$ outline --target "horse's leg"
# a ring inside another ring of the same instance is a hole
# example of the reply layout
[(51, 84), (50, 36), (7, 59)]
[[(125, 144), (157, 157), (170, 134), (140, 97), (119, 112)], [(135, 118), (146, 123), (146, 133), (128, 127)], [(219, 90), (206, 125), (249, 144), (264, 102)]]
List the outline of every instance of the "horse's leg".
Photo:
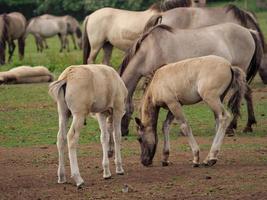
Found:
[(231, 115), (229, 113), (223, 106), (220, 100), (220, 98), (217, 98), (216, 95), (210, 95), (203, 98), (203, 99), (213, 111), (217, 117), (218, 119), (218, 128), (209, 153), (205, 160), (203, 161), (204, 165), (209, 166), (210, 166), (214, 165), (217, 161), (217, 156), (220, 150), (220, 148), (222, 144), (226, 129), (229, 124), (231, 119)]
[(49, 48), (47, 42), (45, 38), (43, 39), (44, 47), (44, 48), (48, 49)]
[(60, 42), (61, 46), (59, 52), (62, 52), (64, 47), (64, 42), (62, 34), (59, 33), (58, 35)]
[(74, 114), (73, 116), (73, 120), (69, 131), (67, 137), (69, 153), (70, 166), (71, 170), (71, 175), (75, 182), (78, 187), (82, 185), (84, 182), (81, 176), (80, 175), (77, 159), (77, 149), (80, 131), (83, 126), (85, 118), (85, 116), (83, 115), (78, 115)]
[(70, 34), (74, 45), (74, 48), (76, 51), (77, 47), (75, 37), (73, 33)]
[(181, 129), (184, 135), (188, 137), (188, 141), (190, 146), (192, 150), (193, 156), (193, 167), (198, 167), (199, 165), (199, 151), (200, 153), (199, 147), (192, 133), (192, 131), (185, 118), (182, 111), (182, 107), (179, 102), (173, 101), (175, 102), (168, 103), (167, 105), (169, 109), (175, 117), (181, 124)]
[(11, 62), (11, 59), (12, 57), (16, 46), (13, 40), (12, 39), (9, 43), (8, 41), (9, 49), (9, 55), (8, 62)]
[(107, 119), (106, 124), (107, 122), (107, 130), (109, 133), (110, 138), (109, 141), (108, 157), (111, 158), (113, 155), (114, 143), (112, 133), (113, 135), (113, 129), (114, 131), (113, 126), (113, 117), (110, 115)]
[(103, 170), (103, 178), (105, 179), (109, 179), (111, 177), (111, 173), (109, 167), (108, 151), (109, 147), (109, 140), (110, 138), (108, 130), (107, 131), (106, 116), (103, 114), (99, 113), (98, 115), (97, 113), (98, 122), (100, 127), (101, 133), (101, 141), (103, 153), (103, 158), (102, 162)]
[(112, 53), (113, 47), (113, 45), (108, 42), (107, 42), (103, 45), (104, 55), (103, 60), (103, 64), (110, 66), (111, 66), (110, 61)]
[(244, 132), (251, 132), (253, 131), (252, 126), (254, 124), (256, 124), (256, 121), (254, 112), (252, 96), (252, 91), (248, 85), (247, 84), (247, 89), (245, 95), (245, 97), (247, 104), (248, 119), (247, 124), (243, 131)]
[(64, 160), (64, 148), (66, 143), (67, 137), (67, 124), (69, 117), (69, 112), (67, 108), (67, 107), (60, 103), (58, 103), (58, 107), (59, 121), (59, 129), (57, 137), (57, 145), (59, 158), (58, 173), (58, 183), (65, 183), (66, 181), (65, 171)]
[(95, 61), (100, 50), (103, 46), (104, 45), (104, 41), (100, 40), (101, 39), (100, 37), (99, 41), (90, 41), (90, 43), (91, 49), (90, 54), (87, 60), (87, 63), (90, 64), (95, 63)]
[(118, 112), (114, 111), (113, 116), (113, 138), (115, 145), (115, 157), (116, 173), (120, 175), (123, 175), (124, 173), (124, 171), (122, 167), (121, 150), (121, 121), (123, 114), (123, 112)]
[(68, 53), (70, 50), (69, 45), (69, 41), (67, 37), (67, 35), (65, 35), (63, 36), (64, 40), (63, 38), (64, 44), (64, 49), (67, 49)]
[(25, 42), (25, 40), (24, 36), (23, 36), (19, 38), (18, 41), (19, 54), (19, 58), (21, 61), (24, 57)]
[(168, 160), (170, 151), (170, 147), (169, 134), (170, 126), (172, 122), (174, 119), (174, 115), (169, 111), (167, 114), (165, 121), (164, 121), (162, 129), (164, 137), (163, 155), (162, 165), (164, 166), (168, 166), (169, 162)]

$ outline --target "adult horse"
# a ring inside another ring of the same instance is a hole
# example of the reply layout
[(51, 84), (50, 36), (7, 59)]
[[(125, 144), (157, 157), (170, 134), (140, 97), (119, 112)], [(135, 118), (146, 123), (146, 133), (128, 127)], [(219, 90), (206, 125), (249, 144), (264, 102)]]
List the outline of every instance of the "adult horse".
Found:
[[(45, 19), (52, 19), (61, 21), (67, 24), (67, 34), (71, 36), (74, 45), (74, 49), (77, 49), (77, 45), (81, 50), (82, 48), (82, 34), (79, 23), (75, 18), (69, 15), (61, 16), (56, 16), (48, 14), (43, 14), (45, 15), (41, 15), (40, 18)], [(75, 35), (76, 35), (77, 41), (76, 43)]]
[(42, 51), (43, 49), (43, 39), (51, 37), (58, 35), (61, 43), (60, 52), (62, 52), (66, 47), (67, 46), (69, 51), (69, 47), (67, 44), (67, 38), (66, 40), (67, 32), (67, 24), (61, 21), (57, 21), (52, 19), (44, 19), (37, 17), (31, 19), (26, 29), (25, 39), (30, 32), (33, 36), (34, 36), (36, 41), (37, 51)]
[[(228, 22), (235, 23), (250, 29), (257, 30), (260, 36), (261, 42), (264, 50), (265, 46), (264, 37), (262, 32), (258, 24), (256, 19), (253, 14), (247, 11), (240, 9), (234, 5), (230, 5), (220, 8), (175, 8), (158, 15), (158, 17), (155, 16), (148, 21), (148, 25), (146, 26), (146, 30), (150, 29), (152, 24), (156, 24), (161, 18), (163, 24), (167, 25), (173, 28), (187, 29), (191, 29), (203, 27), (223, 23)], [(259, 73), (263, 81), (267, 79), (266, 74), (262, 72), (267, 70), (261, 69)], [(261, 65), (260, 69), (261, 68), (265, 68), (265, 65)]]
[[(161, 4), (154, 4), (148, 9), (144, 11), (132, 11), (110, 8), (103, 8), (96, 11), (89, 16), (85, 18), (84, 22), (83, 45), (84, 45), (83, 52), (83, 63), (94, 63), (98, 53), (102, 47), (104, 51), (104, 55), (103, 62), (105, 64), (110, 65), (110, 59), (112, 52), (113, 46), (123, 51), (125, 51), (130, 48), (136, 39), (141, 35), (148, 20), (154, 15), (176, 7), (190, 6), (187, 0), (171, 0), (173, 1), (168, 1)], [(153, 26), (154, 24), (150, 25)]]
[[(122, 123), (122, 131), (123, 135), (127, 135), (130, 118), (133, 112), (132, 96), (140, 78), (149, 74), (156, 70), (165, 64), (179, 61), (184, 59), (209, 55), (213, 54), (228, 59), (232, 65), (240, 67), (247, 75), (247, 80), (248, 82), (252, 80), (256, 74), (262, 57), (262, 47), (256, 33), (236, 24), (230, 23), (226, 23), (213, 26), (206, 27), (198, 29), (172, 29), (165, 25), (158, 25), (143, 34), (136, 42), (125, 57), (120, 68), (120, 74), (122, 77), (129, 92), (128, 95), (126, 107), (126, 113), (123, 118)], [(249, 117), (245, 131), (252, 131), (252, 125), (256, 122), (254, 114), (251, 96), (251, 91), (249, 87), (245, 96), (248, 104), (248, 113)], [(237, 120), (237, 113), (234, 113), (234, 118), (228, 130), (232, 132), (236, 128)]]
[(5, 64), (5, 54), (6, 42), (8, 45), (9, 51), (9, 55), (8, 62), (10, 62), (14, 52), (16, 46), (14, 42), (14, 40), (18, 40), (18, 44), (19, 56), (20, 59), (23, 59), (24, 55), (25, 41), (24, 36), (26, 28), (26, 20), (24, 16), (20, 13), (16, 12), (12, 12), (12, 13), (0, 15), (0, 64)]

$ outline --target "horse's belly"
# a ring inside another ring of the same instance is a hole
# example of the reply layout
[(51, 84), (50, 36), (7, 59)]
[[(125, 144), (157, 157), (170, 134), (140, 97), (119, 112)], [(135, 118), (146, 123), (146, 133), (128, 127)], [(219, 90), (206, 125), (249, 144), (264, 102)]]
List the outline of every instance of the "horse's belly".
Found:
[(178, 100), (181, 104), (186, 105), (190, 105), (195, 104), (201, 101), (202, 100), (198, 93), (198, 92), (191, 90), (186, 90), (188, 91), (184, 91), (183, 94), (179, 95), (178, 96)]
[(57, 34), (58, 33), (54, 30), (52, 30), (48, 28), (42, 27), (40, 35), (44, 37), (51, 37)]

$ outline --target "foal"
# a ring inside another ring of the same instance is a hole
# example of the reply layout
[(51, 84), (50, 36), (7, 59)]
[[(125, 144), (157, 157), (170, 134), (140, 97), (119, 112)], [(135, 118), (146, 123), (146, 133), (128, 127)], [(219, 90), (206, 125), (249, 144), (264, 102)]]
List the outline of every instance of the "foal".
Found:
[[(128, 91), (117, 73), (113, 68), (103, 65), (81, 65), (79, 66), (71, 66), (64, 70), (57, 81), (50, 84), (49, 89), (49, 94), (56, 100), (58, 109), (59, 119), (59, 130), (57, 140), (57, 144), (59, 156), (58, 179), (58, 183), (66, 183), (64, 160), (64, 147), (67, 139), (71, 171), (72, 178), (75, 180), (77, 187), (81, 186), (84, 182), (80, 175), (78, 165), (76, 152), (80, 131), (84, 124), (86, 117), (89, 113), (96, 113), (101, 131), (101, 140), (103, 151), (103, 177), (106, 179), (111, 177), (109, 166), (108, 154), (110, 134), (113, 133), (113, 137), (115, 148), (115, 154), (116, 174), (123, 174), (124, 172), (122, 165), (120, 149), (121, 134), (121, 130), (120, 126), (122, 117), (125, 112), (125, 103)], [(67, 121), (71, 114), (73, 118), (71, 126), (67, 134)]]
[[(141, 110), (141, 119), (135, 118), (138, 127), (139, 139), (141, 147), (141, 161), (143, 165), (147, 166), (151, 164), (156, 151), (157, 143), (157, 126), (158, 114), (161, 107), (168, 109), (167, 119), (174, 117), (180, 122), (182, 133), (187, 136), (193, 153), (193, 166), (199, 166), (199, 147), (185, 118), (182, 111), (182, 105), (189, 105), (194, 104), (203, 100), (211, 108), (214, 113), (216, 124), (216, 134), (210, 152), (204, 161), (204, 165), (211, 166), (217, 162), (217, 158), (225, 133), (226, 129), (231, 119), (229, 112), (224, 108), (221, 100), (226, 94), (230, 87), (234, 88), (234, 93), (230, 100), (230, 107), (239, 110), (242, 98), (245, 92), (246, 85), (245, 74), (240, 68), (234, 67), (225, 59), (217, 56), (206, 56), (202, 57), (189, 59), (176, 63), (169, 64), (157, 70), (145, 94)], [(164, 136), (163, 165), (168, 165), (169, 147), (169, 140), (168, 131), (164, 131), (168, 134)]]

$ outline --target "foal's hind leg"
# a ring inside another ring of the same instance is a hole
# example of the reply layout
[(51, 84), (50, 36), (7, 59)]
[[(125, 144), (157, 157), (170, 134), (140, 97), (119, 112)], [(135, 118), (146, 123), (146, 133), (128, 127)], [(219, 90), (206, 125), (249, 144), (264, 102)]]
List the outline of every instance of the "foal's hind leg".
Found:
[(169, 109), (175, 117), (181, 124), (181, 129), (185, 136), (188, 136), (188, 141), (193, 153), (193, 165), (194, 167), (198, 167), (199, 165), (199, 151), (200, 153), (199, 147), (192, 133), (192, 131), (185, 118), (182, 112), (182, 108), (180, 104), (181, 103), (175, 102), (170, 102), (172, 103), (168, 103), (167, 105)]
[(222, 144), (226, 129), (229, 124), (230, 120), (231, 120), (231, 116), (227, 110), (225, 109), (224, 108), (219, 98), (213, 97), (214, 96), (210, 96), (208, 97), (204, 97), (203, 99), (210, 107), (213, 111), (216, 117), (217, 116), (218, 117), (217, 122), (218, 120), (218, 128), (217, 128), (215, 137), (212, 144), (211, 149), (208, 155), (204, 161), (204, 164), (208, 166), (210, 166), (214, 165), (217, 161), (217, 156), (219, 152), (220, 148)]
[(247, 124), (243, 131), (244, 132), (251, 132), (253, 131), (252, 126), (254, 124), (256, 124), (256, 121), (254, 112), (252, 96), (252, 91), (249, 86), (247, 86), (247, 90), (245, 94), (245, 97), (247, 104), (248, 119)]
[(113, 135), (115, 151), (115, 157), (116, 173), (120, 175), (123, 175), (124, 173), (124, 171), (122, 167), (121, 150), (121, 120), (124, 112), (118, 112), (114, 111), (113, 116)]
[(57, 137), (57, 145), (59, 158), (58, 173), (58, 183), (65, 183), (66, 181), (65, 171), (64, 160), (64, 148), (66, 143), (67, 137), (67, 124), (69, 116), (69, 112), (66, 106), (63, 104), (58, 103), (59, 124), (59, 129)]
[(106, 65), (111, 66), (110, 61), (112, 53), (113, 47), (113, 45), (108, 42), (107, 42), (103, 45), (104, 55), (102, 63)]
[(111, 158), (113, 155), (114, 143), (112, 133), (113, 135), (113, 118), (114, 117), (111, 116), (107, 117), (107, 130), (109, 133), (110, 138), (109, 141), (108, 157)]
[(165, 121), (164, 121), (162, 129), (164, 137), (164, 143), (163, 152), (163, 156), (162, 165), (164, 166), (168, 166), (169, 162), (168, 160), (170, 151), (169, 133), (170, 127), (171, 124), (174, 119), (174, 115), (169, 111), (167, 114)]
[(109, 179), (111, 177), (111, 173), (109, 167), (108, 151), (109, 147), (109, 142), (110, 138), (109, 133), (107, 129), (106, 116), (104, 114), (100, 113), (96, 115), (98, 116), (97, 117), (98, 121), (101, 131), (101, 141), (103, 153), (103, 158), (102, 162), (103, 170), (103, 178), (105, 179)]
[(73, 120), (69, 131), (67, 137), (69, 153), (70, 166), (71, 170), (71, 175), (75, 182), (78, 187), (82, 185), (84, 182), (80, 175), (77, 158), (77, 150), (79, 137), (81, 129), (83, 126), (85, 118), (85, 115), (79, 115), (73, 114)]

